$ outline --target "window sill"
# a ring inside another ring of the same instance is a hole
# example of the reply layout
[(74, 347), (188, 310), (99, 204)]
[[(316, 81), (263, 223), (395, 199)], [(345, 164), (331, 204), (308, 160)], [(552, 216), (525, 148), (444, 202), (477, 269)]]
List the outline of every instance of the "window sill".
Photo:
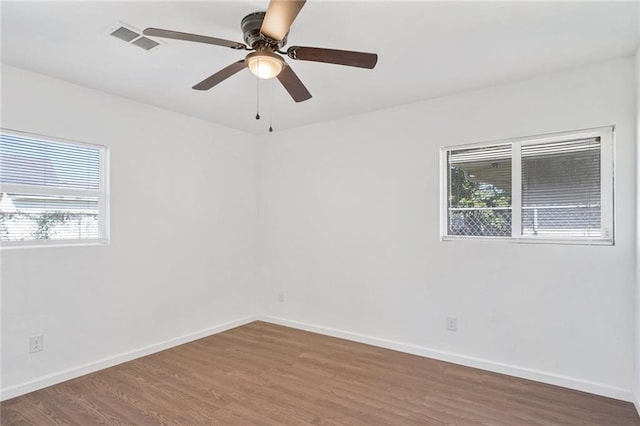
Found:
[(24, 241), (6, 241), (0, 242), (0, 250), (7, 250), (26, 249), (35, 248), (39, 249), (46, 248), (76, 247), (97, 246), (109, 246), (109, 239), (92, 239), (90, 240), (46, 240)]
[(600, 238), (596, 239), (576, 238), (539, 237), (532, 238), (530, 237), (522, 237), (518, 238), (510, 237), (496, 237), (456, 236), (442, 236), (441, 240), (445, 242), (454, 241), (465, 241), (488, 242), (513, 243), (524, 244), (547, 244), (570, 245), (604, 246), (615, 246), (613, 238)]

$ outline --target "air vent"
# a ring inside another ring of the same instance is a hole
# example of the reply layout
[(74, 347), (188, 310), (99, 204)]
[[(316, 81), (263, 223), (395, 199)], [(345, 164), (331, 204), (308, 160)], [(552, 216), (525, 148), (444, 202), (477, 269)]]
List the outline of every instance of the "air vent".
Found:
[(129, 42), (130, 42), (139, 37), (141, 35), (129, 29), (122, 26), (121, 26), (111, 33), (111, 35), (124, 41)]
[(149, 50), (159, 45), (160, 44), (144, 36), (141, 36), (131, 43), (146, 50)]
[(160, 43), (142, 35), (140, 31), (126, 24), (120, 22), (116, 25), (114, 30), (110, 33), (110, 35), (126, 42), (134, 45), (148, 51), (160, 45)]

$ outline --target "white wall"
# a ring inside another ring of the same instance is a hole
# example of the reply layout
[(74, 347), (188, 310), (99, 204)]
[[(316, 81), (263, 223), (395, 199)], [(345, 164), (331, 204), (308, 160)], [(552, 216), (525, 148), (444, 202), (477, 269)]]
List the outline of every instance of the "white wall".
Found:
[[(110, 148), (111, 218), (111, 244), (102, 246), (2, 250), (2, 397), (6, 398), (96, 368), (223, 328), (233, 321), (255, 314), (257, 309), (254, 296), (255, 240), (257, 222), (254, 137), (191, 118), (3, 65), (2, 72), (2, 127), (104, 145)], [(44, 352), (28, 354), (28, 335), (44, 332)]]
[[(625, 58), (529, 80), (427, 101), (273, 134), (258, 146), (261, 247), (260, 276), (268, 314), (282, 322), (590, 391), (632, 401), (634, 369), (635, 173), (634, 58)], [(439, 147), (616, 124), (616, 245), (603, 247), (452, 241), (439, 241)], [(445, 331), (445, 316), (458, 316), (458, 332)], [(284, 292), (285, 302), (278, 302), (277, 292)]]
[[(627, 58), (533, 79), (268, 135), (259, 138), (10, 67), (2, 67), (2, 127), (109, 145), (111, 152), (111, 244), (107, 246), (1, 250), (2, 398), (230, 326), (262, 312), (272, 320), (630, 400), (634, 389), (634, 285), (636, 230), (634, 60)], [(600, 126), (616, 124), (616, 246), (608, 247), (509, 244), (439, 241), (439, 148), (443, 146)], [(45, 351), (27, 355), (29, 334), (45, 332)], [(443, 329), (446, 315), (459, 317), (459, 330), (454, 334)], [(183, 221), (184, 205), (196, 206)], [(283, 303), (276, 301), (280, 290), (286, 295)]]
[[(635, 359), (635, 403), (637, 411), (640, 415), (640, 250), (637, 248), (640, 247), (640, 47), (635, 56), (636, 98), (636, 152), (637, 156), (636, 163), (637, 168), (636, 173), (636, 194), (637, 198), (636, 213), (636, 239), (636, 329), (635, 340), (636, 344)], [(640, 24), (640, 8), (639, 10), (639, 26)]]

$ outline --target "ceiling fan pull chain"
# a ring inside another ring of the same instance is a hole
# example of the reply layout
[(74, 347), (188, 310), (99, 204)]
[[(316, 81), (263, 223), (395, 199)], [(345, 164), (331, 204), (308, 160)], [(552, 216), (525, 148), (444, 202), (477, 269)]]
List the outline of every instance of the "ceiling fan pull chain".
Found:
[(256, 88), (257, 86), (256, 109), (256, 120), (259, 120), (260, 118), (259, 110), (260, 102), (259, 104), (260, 98), (260, 78), (256, 77), (257, 84)]
[(273, 94), (273, 79), (271, 79), (270, 82), (270, 117), (269, 128), (269, 132), (273, 132), (272, 122), (273, 120), (273, 111), (274, 107)]

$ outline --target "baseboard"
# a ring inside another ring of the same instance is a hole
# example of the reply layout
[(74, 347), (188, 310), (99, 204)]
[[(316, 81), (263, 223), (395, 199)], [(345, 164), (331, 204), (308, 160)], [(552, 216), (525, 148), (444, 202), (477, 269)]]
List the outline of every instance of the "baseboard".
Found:
[(507, 375), (572, 389), (634, 403), (634, 400), (640, 414), (639, 402), (631, 391), (603, 384), (528, 368), (506, 364), (498, 362), (410, 344), (321, 326), (269, 316), (261, 316), (258, 320), (285, 326), (380, 347), (471, 367)]
[(635, 398), (634, 404), (638, 414), (640, 417), (640, 395), (636, 395)]
[(0, 401), (2, 401), (113, 366), (218, 333), (259, 320), (285, 326), (389, 349), (499, 373), (613, 398), (634, 403), (640, 416), (640, 396), (635, 396), (628, 390), (566, 376), (492, 361), (386, 339), (270, 316), (250, 316), (168, 340), (127, 352), (104, 358), (76, 367), (43, 376), (33, 380), (5, 388), (0, 389)]
[(228, 322), (202, 330), (130, 351), (97, 360), (83, 365), (43, 376), (33, 380), (5, 388), (0, 390), (0, 401), (2, 401), (34, 391), (81, 376), (110, 367), (183, 344), (205, 337), (247, 324), (258, 319), (257, 317), (252, 316)]

